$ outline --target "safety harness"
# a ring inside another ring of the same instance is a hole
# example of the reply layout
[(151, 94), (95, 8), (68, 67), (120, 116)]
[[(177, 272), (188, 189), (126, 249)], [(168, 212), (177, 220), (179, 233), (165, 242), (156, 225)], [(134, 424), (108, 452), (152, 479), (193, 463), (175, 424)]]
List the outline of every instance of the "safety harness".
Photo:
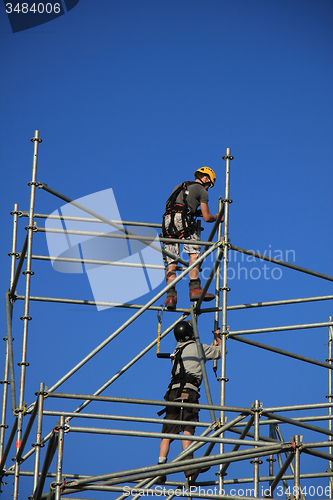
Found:
[[(185, 385), (189, 383), (197, 387), (201, 386), (200, 385), (200, 381), (194, 376), (186, 372), (182, 358), (182, 354), (184, 349), (189, 345), (196, 342), (194, 340), (190, 340), (181, 347), (176, 350), (174, 356), (174, 361), (172, 370), (171, 375), (171, 380), (168, 389), (167, 394), (172, 390), (172, 386), (179, 383), (181, 385), (178, 389), (178, 397), (182, 393)], [(179, 364), (179, 373), (176, 374), (177, 368)]]
[[(188, 206), (187, 199), (188, 192), (187, 187), (190, 185), (195, 184), (195, 181), (185, 181), (171, 194), (166, 203), (165, 212), (163, 216), (162, 227), (162, 231), (163, 237), (176, 238), (186, 238), (193, 233), (193, 228), (196, 227), (196, 222), (193, 214)], [(182, 229), (178, 230), (175, 224), (175, 213), (181, 213)], [(176, 199), (181, 192), (183, 192), (183, 203), (176, 203)], [(165, 222), (166, 215), (170, 215), (170, 222), (167, 228)]]
[[(186, 401), (188, 398), (188, 393), (184, 388), (187, 382), (194, 385), (194, 386), (199, 387), (201, 382), (194, 376), (186, 372), (182, 358), (182, 354), (184, 349), (190, 344), (195, 342), (194, 340), (190, 340), (181, 347), (176, 350), (172, 357), (174, 358), (173, 366), (171, 374), (172, 375), (171, 380), (164, 398), (167, 401), (169, 401), (169, 395), (172, 388), (174, 384), (180, 384), (179, 388), (177, 388), (177, 397), (174, 401)], [(165, 408), (156, 413), (160, 416), (168, 410)], [(180, 420), (182, 420), (183, 407), (181, 409), (180, 413), (181, 417)], [(176, 374), (178, 363), (180, 368), (178, 374)]]

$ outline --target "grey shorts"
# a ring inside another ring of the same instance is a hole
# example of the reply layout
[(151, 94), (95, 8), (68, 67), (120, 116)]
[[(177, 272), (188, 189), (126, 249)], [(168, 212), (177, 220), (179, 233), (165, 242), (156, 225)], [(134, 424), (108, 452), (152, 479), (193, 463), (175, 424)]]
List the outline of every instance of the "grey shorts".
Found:
[[(184, 253), (191, 254), (196, 254), (199, 258), (200, 254), (200, 245), (183, 244), (183, 249)], [(177, 257), (179, 257), (179, 244), (175, 243), (167, 244), (167, 242), (164, 246), (165, 250), (166, 250), (172, 253)], [(174, 213), (174, 224), (178, 230), (183, 230), (182, 219), (182, 213)], [(198, 241), (200, 240), (200, 238), (196, 231), (185, 239), (190, 239)], [(170, 222), (171, 215), (165, 215), (165, 224), (166, 228), (169, 226)], [(167, 264), (173, 263), (175, 261), (170, 257), (166, 256), (166, 260)]]

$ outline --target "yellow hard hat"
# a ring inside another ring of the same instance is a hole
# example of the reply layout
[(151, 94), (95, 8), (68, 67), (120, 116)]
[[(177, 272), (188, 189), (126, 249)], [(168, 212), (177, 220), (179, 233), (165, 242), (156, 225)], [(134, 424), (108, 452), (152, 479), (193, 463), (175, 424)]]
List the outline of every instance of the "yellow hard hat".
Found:
[(197, 173), (202, 173), (208, 175), (211, 181), (212, 184), (212, 188), (214, 186), (216, 179), (216, 175), (214, 171), (211, 168), (207, 166), (202, 166), (204, 167), (201, 167), (195, 171), (194, 175), (195, 177)]

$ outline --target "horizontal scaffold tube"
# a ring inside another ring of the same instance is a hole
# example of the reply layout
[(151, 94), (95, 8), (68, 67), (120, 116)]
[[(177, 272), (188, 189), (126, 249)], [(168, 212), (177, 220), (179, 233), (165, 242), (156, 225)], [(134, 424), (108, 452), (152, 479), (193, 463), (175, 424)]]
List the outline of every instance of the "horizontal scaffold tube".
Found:
[(95, 401), (126, 403), (159, 406), (166, 406), (196, 408), (206, 410), (214, 409), (218, 411), (227, 411), (247, 414), (251, 414), (252, 410), (248, 408), (215, 405), (199, 404), (180, 402), (174, 402), (158, 400), (154, 400), (131, 398), (100, 396), (81, 394), (76, 394), (53, 392), (47, 392), (47, 397), (70, 399), (81, 399)]
[[(141, 304), (132, 304), (120, 303), (108, 302), (96, 301), (81, 299), (71, 299), (52, 297), (44, 297), (30, 296), (28, 300), (32, 301), (49, 302), (69, 304), (80, 305), (98, 306), (115, 307), (133, 309), (140, 309), (144, 306)], [(178, 308), (177, 306), (176, 312), (180, 312), (190, 314), (190, 308)], [(152, 305), (148, 307), (148, 310), (157, 311), (161, 311), (161, 306), (152, 306)], [(14, 298), (17, 300), (24, 300), (25, 296), (23, 295), (18, 295)], [(166, 308), (163, 312), (169, 312)]]
[(206, 443), (218, 443), (235, 444), (260, 447), (268, 445), (260, 441), (225, 438), (209, 437), (190, 435), (179, 435), (157, 432), (135, 431), (116, 429), (111, 429), (87, 427), (68, 426), (68, 432), (72, 432), (92, 434), (115, 435), (138, 437), (158, 438), (156, 439), (166, 438), (176, 440), (196, 441)]
[(60, 416), (80, 418), (97, 419), (104, 420), (127, 421), (133, 422), (152, 423), (161, 424), (168, 423), (173, 424), (186, 423), (186, 425), (198, 427), (209, 427), (213, 424), (210, 422), (197, 422), (174, 420), (170, 420), (161, 418), (141, 417), (137, 417), (117, 415), (95, 414), (89, 413), (79, 413), (71, 411), (60, 411), (44, 410), (42, 415), (49, 416)]
[(328, 436), (333, 436), (333, 431), (316, 426), (315, 426), (305, 423), (299, 421), (295, 421), (291, 418), (286, 417), (265, 411), (263, 411), (263, 415), (267, 416), (269, 418), (278, 420), (282, 422), (297, 426), (303, 428), (311, 430), (320, 433), (324, 434)]
[[(304, 473), (300, 474), (300, 479), (323, 478), (333, 477), (333, 472), (324, 472), (322, 473), (318, 472), (316, 473)], [(253, 477), (246, 477), (248, 478), (226, 479), (224, 480), (224, 484), (229, 484), (253, 483)], [(272, 481), (277, 476), (260, 476), (258, 481), (263, 482)], [(286, 474), (280, 479), (287, 480), (293, 480), (295, 476), (292, 474)], [(62, 500), (66, 500), (63, 497)], [(75, 500), (79, 500), (76, 497)]]
[(157, 475), (179, 472), (185, 469), (196, 469), (204, 464), (212, 466), (229, 461), (237, 461), (248, 458), (249, 455), (264, 456), (273, 453), (280, 453), (289, 451), (293, 448), (291, 443), (280, 443), (282, 444), (268, 445), (257, 450), (253, 450), (253, 448), (235, 452), (229, 452), (222, 455), (218, 454), (205, 457), (201, 457), (183, 460), (178, 463), (173, 462), (169, 463), (116, 472), (112, 473), (95, 476), (91, 476), (84, 479), (71, 481), (71, 486), (75, 487), (92, 482), (103, 481), (108, 481), (112, 479), (118, 479), (122, 477), (126, 478), (126, 482), (128, 480), (128, 476), (133, 476), (138, 479), (138, 474), (140, 474), (140, 478), (143, 478), (142, 473), (147, 473), (145, 477), (151, 477), (153, 473), (158, 473)]
[(325, 460), (332, 461), (332, 454), (327, 453), (317, 450), (312, 449), (307, 447), (308, 446), (302, 446), (301, 449), (301, 451), (310, 455), (315, 456), (321, 458)]
[(296, 405), (292, 405), (276, 407), (265, 408), (265, 412), (270, 412), (272, 413), (284, 411), (304, 410), (311, 409), (317, 409), (333, 407), (333, 403), (328, 402), (326, 403), (316, 403), (310, 404)]
[(328, 363), (327, 363), (307, 357), (300, 355), (287, 351), (271, 346), (254, 341), (241, 337), (230, 335), (229, 336), (230, 339), (234, 340), (266, 350), (280, 354), (289, 357), (310, 363), (319, 366), (332, 370), (333, 370), (333, 365)]
[[(61, 215), (51, 214), (40, 214), (34, 213), (34, 218), (50, 219), (66, 221), (70, 221), (100, 223), (106, 223), (99, 219), (91, 217), (78, 217)], [(118, 220), (114, 220), (110, 219), (110, 222), (117, 224), (128, 226), (150, 227), (157, 228), (162, 228), (162, 223), (151, 223), (132, 221)], [(23, 211), (19, 214), (24, 217), (29, 217), (29, 211)]]
[[(232, 305), (227, 306), (228, 311), (249, 309), (252, 308), (268, 307), (272, 306), (293, 304), (310, 302), (319, 301), (329, 300), (333, 300), (333, 295), (328, 295), (324, 296), (319, 296), (302, 298), (294, 299), (289, 299), (273, 301), (263, 301), (259, 302), (242, 304)], [(222, 310), (222, 307), (214, 307), (208, 308), (208, 307), (200, 310), (201, 313), (205, 313), (218, 311)]]
[[(305, 421), (303, 422), (312, 421), (325, 421), (333, 419), (333, 415), (327, 415), (329, 414), (325, 415), (314, 416), (304, 417), (295, 417), (294, 420), (297, 421)], [(259, 423), (260, 426), (265, 425), (267, 425), (279, 423), (279, 421), (275, 420), (268, 419), (266, 420), (261, 420)], [(235, 427), (241, 427), (245, 425), (244, 423), (239, 423), (235, 424)]]
[[(123, 234), (103, 232), (72, 230), (67, 229), (47, 228), (39, 227), (37, 226), (33, 229), (39, 232), (63, 234), (76, 235), (80, 235), (84, 236), (112, 238), (118, 239), (122, 239), (137, 240), (143, 243), (148, 242), (156, 241), (156, 237), (148, 236), (144, 236), (132, 234)], [(215, 242), (208, 241), (194, 240), (190, 240), (182, 239), (181, 241), (182, 245), (187, 243), (192, 245), (201, 246), (205, 245), (207, 248), (215, 244)], [(162, 242), (171, 243), (179, 243), (180, 240), (176, 238), (167, 238), (159, 237), (158, 241)]]
[[(305, 473), (300, 474), (300, 479), (309, 478), (322, 478), (333, 477), (333, 471), (329, 471), (325, 472)], [(245, 483), (249, 483), (253, 482), (253, 477), (244, 477), (246, 478), (226, 479), (224, 481), (225, 484)], [(78, 480), (80, 479), (91, 478), (91, 476), (80, 474), (65, 473), (62, 475), (68, 479)], [(31, 477), (34, 475), (34, 471), (23, 471), (24, 470), (20, 471), (20, 476)], [(273, 480), (275, 476), (260, 476), (259, 481), (262, 482)], [(4, 475), (9, 476), (14, 475), (14, 470), (4, 470)], [(56, 473), (48, 472), (45, 477), (53, 478), (56, 477)], [(287, 480), (294, 479), (294, 475), (286, 475), (282, 478)], [(178, 480), (175, 484), (179, 484)], [(215, 484), (219, 484), (216, 481)], [(75, 500), (79, 500), (76, 497)], [(210, 484), (214, 484), (213, 482)]]
[[(319, 296), (309, 297), (294, 299), (289, 299), (273, 301), (265, 301), (253, 303), (242, 304), (236, 305), (232, 305), (227, 307), (228, 310), (234, 310), (254, 308), (261, 307), (266, 307), (280, 305), (284, 305), (302, 303), (317, 301), (329, 300), (333, 300), (333, 295), (328, 295), (324, 296)], [(207, 310), (209, 309), (204, 309)]]
[(330, 322), (325, 322), (305, 324), (291, 325), (275, 327), (263, 328), (245, 330), (231, 331), (229, 332), (230, 336), (242, 335), (246, 334), (267, 333), (275, 332), (280, 331), (287, 331), (292, 330), (307, 329), (325, 327), (333, 326), (333, 322), (329, 321)]
[(229, 248), (232, 250), (252, 256), (261, 260), (263, 260), (279, 265), (292, 269), (308, 274), (321, 278), (326, 280), (333, 281), (333, 277), (295, 265), (284, 261), (263, 255), (253, 251), (244, 249), (231, 244), (229, 244)]
[[(129, 304), (94, 301), (82, 299), (70, 299), (54, 297), (46, 297), (30, 296), (30, 300), (34, 301), (49, 302), (70, 303), (78, 305), (90, 305), (94, 306), (97, 305), (111, 307), (121, 307), (126, 308), (139, 309), (144, 306), (141, 304)], [(302, 302), (306, 302), (326, 300), (333, 300), (333, 294), (328, 296), (323, 296), (300, 299), (293, 299), (284, 301), (262, 302), (250, 304), (244, 304), (232, 306), (228, 306), (226, 310), (231, 310), (244, 309), (254, 307), (260, 307), (280, 305), (291, 304)], [(200, 309), (200, 313), (213, 312), (218, 310), (222, 310), (222, 307), (218, 308), (208, 308)], [(177, 312), (185, 312), (190, 313), (190, 308), (177, 308)], [(160, 310), (160, 306), (150, 306), (148, 310)], [(24, 300), (24, 295), (16, 295), (15, 300)], [(168, 310), (164, 311), (168, 313)]]
[[(77, 263), (99, 265), (108, 265), (124, 267), (142, 268), (164, 270), (166, 266), (162, 265), (140, 263), (136, 263), (116, 261), (110, 261), (90, 259), (80, 258), (59, 257), (40, 255), (32, 255), (31, 258), (36, 260), (51, 261), (62, 262)], [(183, 267), (179, 268), (178, 266), (177, 270), (183, 270)]]

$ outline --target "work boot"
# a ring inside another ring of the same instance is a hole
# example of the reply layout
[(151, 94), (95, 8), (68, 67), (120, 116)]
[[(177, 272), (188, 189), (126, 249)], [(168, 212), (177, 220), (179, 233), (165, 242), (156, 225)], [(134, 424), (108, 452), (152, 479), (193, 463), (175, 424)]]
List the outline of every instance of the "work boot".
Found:
[(172, 288), (167, 291), (167, 298), (165, 302), (165, 307), (168, 309), (175, 309), (175, 308), (177, 304), (177, 290), (176, 292), (175, 288)]
[(166, 480), (167, 480), (167, 476), (165, 475), (161, 475), (163, 476), (158, 476), (160, 477), (156, 480), (155, 484), (165, 484)]
[[(162, 475), (160, 476), (159, 476), (155, 483), (156, 484), (165, 484), (166, 480), (167, 480), (167, 476), (166, 475)], [(158, 465), (162, 465), (166, 463), (167, 460), (164, 461), (166, 462), (158, 462)]]
[(193, 470), (191, 471), (184, 471), (185, 475), (185, 479), (188, 484), (188, 486), (190, 486), (194, 484), (194, 477), (193, 475), (195, 471)]
[[(189, 293), (190, 301), (198, 301), (201, 295), (202, 291), (200, 279), (196, 279), (194, 280), (190, 280), (189, 287)], [(215, 295), (207, 292), (206, 293), (203, 299), (205, 302), (213, 300), (215, 297)]]

